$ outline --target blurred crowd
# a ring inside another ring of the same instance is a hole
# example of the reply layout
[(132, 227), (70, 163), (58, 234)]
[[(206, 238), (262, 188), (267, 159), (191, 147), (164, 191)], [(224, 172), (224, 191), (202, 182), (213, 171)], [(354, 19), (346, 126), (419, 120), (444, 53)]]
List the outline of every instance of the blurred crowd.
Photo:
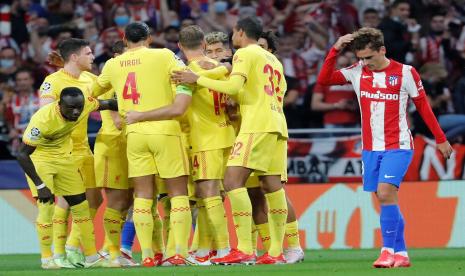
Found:
[[(465, 132), (465, 0), (326, 0), (320, 1), (300, 0), (126, 0), (11, 0), (0, 3), (0, 158), (11, 158), (17, 150), (21, 135), (31, 116), (39, 107), (37, 90), (46, 75), (58, 69), (46, 63), (48, 53), (55, 49), (59, 42), (70, 37), (80, 37), (90, 41), (95, 56), (93, 72), (98, 74), (104, 63), (111, 57), (110, 50), (115, 41), (122, 39), (125, 26), (133, 21), (145, 21), (152, 29), (153, 47), (159, 48), (166, 47), (179, 54), (177, 43), (179, 30), (186, 25), (198, 24), (205, 32), (220, 31), (229, 34), (238, 18), (253, 15), (262, 19), (267, 29), (277, 34), (277, 55), (283, 64), (288, 86), (288, 90), (284, 103), (289, 128), (325, 128), (356, 127), (360, 125), (356, 97), (350, 85), (326, 87), (315, 85), (317, 75), (327, 52), (338, 37), (364, 26), (380, 28), (384, 34), (389, 58), (415, 66), (420, 73), (432, 107), (449, 139), (455, 142), (461, 142)], [(412, 128), (415, 133), (430, 134), (412, 106), (410, 110)], [(337, 64), (341, 69), (358, 61), (352, 52), (341, 53)], [(98, 123), (89, 130), (98, 130)], [(98, 121), (98, 114), (91, 119)]]

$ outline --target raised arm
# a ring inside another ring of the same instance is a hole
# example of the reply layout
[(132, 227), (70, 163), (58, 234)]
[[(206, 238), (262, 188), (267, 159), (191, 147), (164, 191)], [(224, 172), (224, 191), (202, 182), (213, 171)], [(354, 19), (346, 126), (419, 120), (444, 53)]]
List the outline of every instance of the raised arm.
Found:
[(339, 38), (333, 46), (329, 52), (325, 60), (317, 79), (318, 84), (327, 86), (330, 85), (341, 85), (347, 83), (347, 81), (344, 76), (339, 70), (335, 70), (337, 58), (338, 53), (347, 45), (353, 40), (353, 34), (348, 34)]

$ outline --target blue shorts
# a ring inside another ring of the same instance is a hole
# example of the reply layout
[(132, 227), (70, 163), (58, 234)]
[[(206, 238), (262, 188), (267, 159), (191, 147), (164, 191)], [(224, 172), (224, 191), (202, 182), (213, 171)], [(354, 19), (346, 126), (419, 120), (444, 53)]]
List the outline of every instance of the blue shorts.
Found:
[(372, 192), (376, 192), (378, 187), (378, 183), (388, 183), (399, 187), (410, 164), (413, 156), (413, 150), (398, 150), (376, 151), (370, 151), (362, 150), (362, 170), (364, 191)]

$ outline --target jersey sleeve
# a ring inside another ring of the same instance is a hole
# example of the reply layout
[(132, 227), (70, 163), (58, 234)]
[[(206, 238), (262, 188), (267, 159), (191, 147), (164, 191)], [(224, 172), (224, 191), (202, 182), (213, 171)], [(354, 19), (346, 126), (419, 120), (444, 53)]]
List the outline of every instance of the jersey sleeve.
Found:
[(59, 95), (60, 93), (59, 89), (60, 85), (59, 85), (57, 80), (52, 76), (47, 76), (39, 89), (40, 98), (51, 98), (55, 100), (59, 99)]
[(92, 96), (97, 97), (103, 94), (108, 91), (111, 87), (111, 82), (110, 73), (113, 59), (109, 59), (105, 64), (100, 75), (98, 76), (92, 86)]
[(246, 49), (240, 49), (234, 54), (233, 61), (232, 71), (230, 75), (238, 75), (242, 76), (247, 79), (251, 68), (252, 60), (252, 56), (249, 55)]
[(23, 143), (28, 145), (31, 146), (36, 147), (47, 143), (47, 140), (43, 135), (46, 130), (46, 126), (42, 124), (33, 118), (28, 125), (25, 131), (24, 132), (22, 139)]
[(116, 99), (116, 94), (114, 89), (111, 89), (111, 90), (99, 96), (98, 99), (103, 100)]
[[(168, 61), (168, 68), (170, 73), (177, 70), (182, 70), (187, 68), (187, 67), (183, 61), (176, 55), (171, 51), (167, 49), (166, 48), (167, 53), (170, 57)], [(192, 88), (188, 85), (175, 85), (173, 82), (172, 87), (173, 91), (175, 91), (175, 94), (184, 94), (192, 96)]]
[(411, 98), (415, 98), (419, 96), (425, 95), (425, 91), (422, 82), (418, 73), (414, 67), (406, 65), (407, 67), (405, 71), (403, 83), (406, 90), (408, 94)]
[(426, 94), (419, 75), (414, 67), (408, 66), (406, 72), (404, 72), (404, 77), (403, 84), (409, 95), (412, 99), (420, 115), (430, 130), (438, 144), (447, 141), (447, 139), (438, 122), (433, 112), (426, 96)]
[(339, 51), (332, 47), (328, 54), (318, 75), (317, 79), (317, 83), (324, 85), (337, 85), (337, 84), (341, 85), (350, 82), (350, 75), (342, 72), (344, 70), (335, 70), (337, 58)]

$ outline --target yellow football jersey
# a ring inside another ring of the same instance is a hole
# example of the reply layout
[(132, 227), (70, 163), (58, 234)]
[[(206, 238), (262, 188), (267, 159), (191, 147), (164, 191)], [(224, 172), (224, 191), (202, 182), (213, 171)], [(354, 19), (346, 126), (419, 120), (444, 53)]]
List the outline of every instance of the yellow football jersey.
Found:
[[(125, 138), (124, 131), (118, 129), (115, 125), (113, 120), (111, 116), (112, 111), (108, 110), (102, 110), (100, 112), (102, 120), (102, 125), (97, 135), (96, 142), (96, 148), (98, 143), (99, 154), (102, 155), (108, 155), (108, 156), (120, 154), (119, 150), (123, 141), (124, 144)], [(111, 99), (116, 99), (116, 94), (114, 90), (112, 90), (100, 96), (98, 99), (104, 100)], [(125, 127), (123, 118), (121, 118), (121, 123), (124, 130), (124, 126)]]
[[(189, 123), (191, 127), (190, 138), (190, 142), (193, 152), (204, 151), (231, 147), (234, 142), (235, 136), (234, 129), (228, 120), (225, 110), (226, 99), (227, 95), (209, 89), (201, 86), (197, 85), (193, 93), (191, 105), (188, 113)], [(198, 64), (199, 59), (189, 63), (188, 67), (194, 72), (198, 73), (205, 71)], [(216, 63), (214, 60), (205, 57), (204, 60)], [(216, 76), (216, 79), (225, 79), (224, 75)]]
[[(62, 69), (54, 73), (53, 73), (46, 77), (40, 88), (40, 98), (51, 98), (55, 100), (59, 100), (60, 94), (63, 89), (67, 87), (77, 87), (82, 91), (85, 97), (89, 97), (92, 96), (92, 85), (98, 77), (93, 74), (85, 71), (77, 78), (70, 75)], [(72, 134), (73, 147), (73, 151), (77, 152), (82, 151), (89, 151), (87, 132), (87, 119), (82, 120), (78, 127), (76, 127)]]
[[(120, 114), (124, 116), (127, 111), (132, 110), (143, 112), (169, 105), (173, 103), (175, 96), (173, 92), (175, 90), (179, 93), (185, 93), (191, 95), (191, 91), (187, 89), (182, 91), (176, 88), (170, 81), (170, 74), (173, 70), (177, 70), (185, 67), (184, 63), (171, 51), (167, 49), (151, 49), (144, 47), (137, 48), (128, 50), (123, 54), (107, 61), (93, 88), (94, 95), (98, 95), (102, 93), (102, 89), (113, 87), (117, 94), (118, 106)], [(149, 121), (141, 122), (129, 125), (125, 128), (127, 133), (134, 132), (146, 134), (154, 134), (177, 135), (181, 134), (178, 120), (164, 120), (162, 121)]]
[(64, 155), (69, 155), (73, 149), (73, 144), (71, 138), (72, 134), (77, 127), (79, 127), (82, 122), (87, 120), (89, 113), (98, 109), (99, 105), (98, 101), (96, 99), (89, 97), (85, 97), (86, 99), (83, 111), (82, 112), (77, 121), (68, 121), (63, 118), (60, 112), (58, 102), (56, 101), (45, 106), (38, 110), (32, 117), (25, 131), (22, 139), (25, 144), (36, 147), (33, 155), (48, 158), (59, 158)]
[(246, 81), (244, 86), (238, 94), (238, 100), (240, 107), (240, 112), (242, 117), (240, 133), (249, 133), (272, 132), (280, 133), (281, 136), (288, 137), (287, 128), (283, 119), (283, 114), (282, 105), (278, 97), (282, 97), (287, 87), (283, 71), (283, 66), (274, 55), (263, 49), (257, 45), (253, 44), (237, 50), (233, 58), (233, 66), (231, 75), (240, 75), (245, 77)]

